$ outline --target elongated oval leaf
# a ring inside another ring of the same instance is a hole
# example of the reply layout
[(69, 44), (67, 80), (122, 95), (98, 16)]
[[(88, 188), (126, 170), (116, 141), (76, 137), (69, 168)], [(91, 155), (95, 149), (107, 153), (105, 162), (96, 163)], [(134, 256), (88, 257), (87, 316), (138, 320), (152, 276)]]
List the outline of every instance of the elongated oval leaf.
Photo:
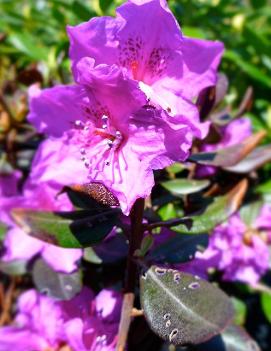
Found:
[(204, 189), (205, 188), (210, 184), (209, 180), (198, 180), (182, 179), (178, 178), (180, 179), (175, 179), (164, 182), (161, 183), (161, 185), (174, 195), (185, 195), (197, 192)]
[(171, 229), (178, 232), (186, 234), (197, 234), (210, 232), (214, 227), (223, 222), (238, 209), (242, 202), (244, 196), (246, 192), (248, 184), (246, 179), (239, 183), (227, 194), (223, 196), (216, 198), (205, 210), (202, 214), (192, 216), (184, 218), (191, 222), (190, 226), (183, 224), (173, 227)]
[(220, 333), (231, 321), (234, 314), (231, 302), (224, 292), (205, 280), (197, 279), (192, 275), (171, 269), (160, 268), (156, 266), (152, 266), (140, 279), (140, 290), (141, 304), (146, 318), (152, 330), (162, 338), (176, 345), (193, 344), (197, 344), (205, 341)]
[(151, 251), (147, 258), (154, 262), (159, 262), (176, 263), (180, 263), (188, 261), (193, 257), (198, 250), (203, 247), (203, 248), (207, 247), (208, 243), (208, 234), (203, 234), (187, 235), (177, 234), (175, 237), (171, 238), (166, 241), (162, 243)]
[(262, 351), (258, 345), (242, 327), (234, 325), (229, 325), (223, 332), (220, 336), (215, 337), (211, 340), (197, 347), (195, 351)]
[(199, 164), (220, 167), (230, 167), (234, 166), (246, 157), (262, 140), (266, 135), (266, 131), (261, 131), (247, 138), (241, 143), (236, 145), (223, 148), (214, 152), (203, 152), (191, 155), (189, 160), (195, 162)]
[(16, 221), (23, 229), (26, 232), (32, 236), (55, 245), (67, 248), (78, 248), (87, 247), (98, 243), (106, 237), (115, 225), (118, 214), (118, 210), (114, 209), (94, 214), (88, 211), (64, 212), (46, 212), (23, 209), (15, 209), (13, 212), (13, 216)]
[(225, 170), (236, 173), (244, 174), (256, 170), (268, 162), (271, 161), (271, 145), (266, 145), (258, 147), (254, 150), (247, 156), (245, 158), (235, 165), (231, 167), (225, 167)]
[(62, 300), (69, 300), (81, 291), (82, 285), (81, 273), (78, 271), (68, 274), (56, 272), (41, 259), (35, 261), (33, 268), (33, 279), (35, 284), (37, 288), (40, 292), (45, 294), (50, 297), (56, 298)]

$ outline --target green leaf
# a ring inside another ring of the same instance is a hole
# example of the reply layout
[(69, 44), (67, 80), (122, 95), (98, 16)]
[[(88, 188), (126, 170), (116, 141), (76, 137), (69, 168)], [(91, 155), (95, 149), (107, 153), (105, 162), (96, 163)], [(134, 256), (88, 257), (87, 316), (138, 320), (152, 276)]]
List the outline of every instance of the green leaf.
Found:
[(215, 337), (210, 341), (200, 345), (196, 347), (196, 351), (261, 351), (258, 345), (242, 327), (234, 325), (229, 325), (223, 332), (220, 336)]
[(87, 247), (98, 243), (106, 237), (116, 223), (119, 211), (116, 209), (109, 209), (106, 211), (95, 213), (87, 211), (65, 212), (44, 212), (22, 209), (15, 209), (13, 212), (13, 216), (15, 220), (23, 229), (26, 232), (32, 236), (44, 241), (61, 247), (70, 248), (78, 248)]
[(41, 47), (38, 46), (36, 42), (33, 41), (33, 37), (29, 34), (25, 32), (20, 33), (16, 32), (17, 33), (10, 34), (8, 38), (10, 43), (18, 50), (34, 60), (41, 60), (46, 61), (48, 57), (48, 54), (45, 48)]
[(263, 202), (261, 201), (255, 201), (255, 202), (248, 204), (242, 207), (241, 208), (239, 212), (240, 216), (242, 220), (248, 227), (252, 227), (255, 221), (259, 215), (261, 209), (263, 205)]
[(179, 179), (175, 179), (164, 182), (161, 183), (161, 185), (174, 195), (185, 195), (193, 193), (200, 191), (209, 186), (210, 183), (209, 180), (192, 180), (183, 178), (183, 179), (177, 178)]
[(142, 241), (141, 244), (140, 248), (137, 250), (136, 251), (134, 255), (138, 257), (144, 257), (148, 251), (149, 251), (152, 246), (154, 242), (153, 236), (150, 234), (149, 234), (145, 236)]
[(271, 325), (271, 294), (267, 293), (263, 292), (265, 293), (261, 293), (261, 303), (262, 309), (266, 318)]
[(5, 237), (7, 230), (7, 226), (3, 223), (0, 222), (0, 241), (3, 241)]
[(262, 140), (266, 134), (264, 131), (261, 131), (247, 138), (242, 142), (238, 144), (220, 149), (214, 152), (204, 152), (193, 154), (189, 157), (189, 161), (197, 162), (195, 163), (199, 164), (220, 167), (231, 167), (236, 165), (248, 155)]
[(232, 319), (234, 314), (231, 302), (224, 292), (207, 281), (203, 280), (197, 279), (192, 275), (174, 270), (153, 266), (140, 278), (140, 293), (141, 305), (148, 323), (153, 331), (165, 340), (176, 345), (195, 344), (205, 341), (220, 333)]
[(84, 253), (83, 258), (88, 262), (95, 264), (100, 264), (102, 263), (102, 259), (98, 256), (92, 247), (89, 247), (84, 249)]
[(236, 65), (244, 72), (247, 74), (253, 79), (261, 83), (266, 86), (266, 87), (271, 88), (271, 80), (268, 75), (262, 71), (254, 65), (251, 64), (244, 60), (240, 55), (235, 52), (227, 49), (223, 56), (223, 58), (232, 62)]
[(1, 261), (0, 262), (0, 271), (6, 274), (14, 276), (21, 275), (27, 273), (27, 261), (23, 260), (19, 259), (21, 260), (15, 260), (7, 262)]
[(232, 297), (232, 302), (234, 306), (235, 314), (235, 316), (234, 323), (238, 325), (244, 325), (246, 321), (246, 317), (247, 311), (246, 304), (241, 300), (234, 297)]
[(177, 212), (175, 207), (173, 203), (169, 203), (161, 207), (158, 211), (159, 216), (160, 216), (163, 221), (166, 221), (173, 218), (177, 217)]
[(50, 297), (56, 298), (62, 300), (69, 300), (81, 291), (82, 287), (82, 280), (81, 273), (78, 271), (68, 274), (57, 272), (49, 266), (41, 259), (37, 259), (34, 264), (33, 269), (33, 277), (34, 283), (37, 288), (40, 292), (45, 294)]
[(197, 251), (208, 246), (208, 234), (203, 234), (187, 235), (177, 234), (176, 236), (165, 241), (153, 249), (149, 255), (148, 254), (148, 259), (156, 263), (160, 262), (174, 263), (179, 263), (186, 262), (192, 259)]
[(213, 202), (208, 206), (202, 214), (187, 217), (183, 218), (186, 219), (188, 223), (191, 222), (191, 224), (187, 225), (181, 224), (175, 227), (172, 227), (171, 229), (180, 233), (189, 234), (195, 234), (208, 233), (215, 227), (219, 224), (223, 222), (236, 211), (239, 207), (246, 192), (247, 188), (247, 180), (244, 180), (239, 183), (228, 193), (226, 195), (215, 198)]

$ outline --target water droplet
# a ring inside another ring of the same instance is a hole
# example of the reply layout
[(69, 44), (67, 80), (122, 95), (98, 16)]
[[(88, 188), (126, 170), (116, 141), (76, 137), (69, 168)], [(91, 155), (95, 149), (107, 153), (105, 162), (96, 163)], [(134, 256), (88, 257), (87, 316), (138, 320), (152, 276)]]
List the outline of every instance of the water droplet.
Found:
[(104, 115), (100, 118), (104, 121), (107, 121), (108, 120), (108, 116)]
[(107, 124), (103, 124), (102, 127), (102, 129), (107, 129)]
[(86, 154), (86, 152), (85, 148), (81, 148), (80, 151), (81, 154), (84, 155)]
[(109, 160), (108, 162), (107, 160), (105, 163), (106, 166), (109, 166), (110, 164)]
[(155, 272), (156, 274), (161, 276), (165, 274), (167, 270), (163, 268), (155, 268)]
[(191, 289), (196, 289), (200, 287), (200, 286), (199, 282), (193, 282), (189, 284), (188, 288)]
[(142, 277), (142, 279), (146, 280), (147, 278), (147, 272), (144, 272), (141, 277)]
[(110, 147), (108, 148), (112, 148), (113, 144), (113, 141), (111, 140), (110, 139), (107, 143), (107, 145)]
[(66, 286), (65, 284), (65, 289), (69, 291), (73, 291), (71, 290), (73, 289), (71, 285), (67, 284)]
[(117, 138), (121, 138), (122, 136), (121, 132), (120, 131), (116, 131), (115, 135), (116, 135)]
[(88, 161), (87, 162), (86, 160), (84, 164), (86, 168), (89, 168), (90, 165)]
[(170, 314), (170, 313), (165, 313), (163, 317), (164, 320), (168, 319), (168, 317), (169, 319), (171, 315)]
[(181, 278), (180, 273), (175, 273), (174, 276), (174, 282), (178, 284)]
[(84, 129), (84, 131), (88, 131), (90, 129), (89, 126), (85, 126)]
[(165, 325), (167, 328), (170, 327), (171, 323), (171, 321), (169, 320), (167, 320)]
[(176, 329), (173, 329), (169, 335), (169, 340), (170, 342), (175, 338), (178, 333), (178, 329), (174, 328)]
[(186, 287), (184, 287), (183, 290), (186, 290)]
[(197, 275), (196, 275), (193, 277), (197, 280), (200, 280), (200, 277)]
[(76, 127), (83, 127), (84, 124), (83, 123), (81, 120), (76, 120), (74, 123)]

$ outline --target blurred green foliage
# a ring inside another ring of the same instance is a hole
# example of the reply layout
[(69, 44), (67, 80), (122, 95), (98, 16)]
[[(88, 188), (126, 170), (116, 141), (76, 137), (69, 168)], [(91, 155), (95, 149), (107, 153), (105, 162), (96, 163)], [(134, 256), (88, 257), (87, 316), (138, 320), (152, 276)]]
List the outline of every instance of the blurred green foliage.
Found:
[[(267, 128), (271, 129), (271, 106), (269, 100), (271, 85), (271, 6), (270, 0), (169, 0), (169, 4), (174, 13), (181, 24), (184, 34), (201, 38), (224, 41), (226, 49), (221, 68), (228, 75), (231, 85), (231, 91), (227, 98), (231, 101), (239, 100), (244, 92), (248, 85), (253, 85), (255, 93), (255, 102), (253, 111), (258, 123)], [(46, 82), (68, 80), (69, 64), (67, 57), (68, 43), (65, 28), (67, 24), (74, 25), (98, 15), (114, 15), (115, 7), (124, 1), (118, 0), (1, 0), (0, 5), (0, 41), (1, 68), (7, 58), (20, 69), (34, 62), (40, 62), (40, 68), (47, 79)]]

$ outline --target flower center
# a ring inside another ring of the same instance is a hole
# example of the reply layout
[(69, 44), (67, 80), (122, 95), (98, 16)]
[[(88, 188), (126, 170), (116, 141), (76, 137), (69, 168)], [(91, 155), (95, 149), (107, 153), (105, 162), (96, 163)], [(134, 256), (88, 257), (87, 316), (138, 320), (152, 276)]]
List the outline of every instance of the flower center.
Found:
[(96, 124), (100, 127), (96, 127), (92, 121), (88, 120), (84, 122), (80, 120), (76, 120), (74, 123), (75, 128), (79, 133), (77, 136), (77, 141), (81, 144), (80, 151), (81, 159), (84, 164), (86, 168), (92, 167), (97, 168), (103, 159), (105, 165), (110, 165), (111, 160), (114, 152), (118, 150), (120, 146), (123, 139), (122, 133), (109, 123), (110, 121), (107, 115), (102, 115), (101, 120)]
[(260, 231), (256, 229), (252, 228), (248, 228), (244, 234), (243, 237), (243, 241), (247, 246), (251, 246), (252, 244), (252, 240), (253, 236), (257, 236), (261, 239), (266, 243), (268, 242), (268, 234), (264, 231)]

